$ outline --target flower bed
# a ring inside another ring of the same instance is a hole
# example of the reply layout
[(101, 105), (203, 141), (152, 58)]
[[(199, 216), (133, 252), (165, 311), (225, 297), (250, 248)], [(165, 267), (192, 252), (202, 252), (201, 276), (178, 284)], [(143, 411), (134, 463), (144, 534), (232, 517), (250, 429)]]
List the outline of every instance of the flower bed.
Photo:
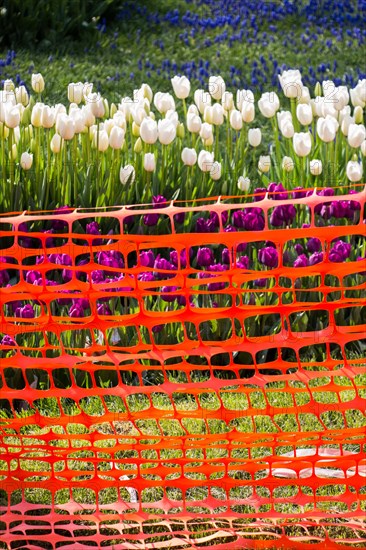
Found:
[(365, 441), (365, 262), (365, 188), (357, 184), (351, 193), (332, 190), (297, 190), (289, 194), (281, 185), (273, 185), (249, 198), (223, 197), (187, 204), (155, 197), (154, 205), (97, 209), (73, 209), (67, 206), (52, 213), (36, 212), (2, 216), (1, 323), (2, 420), (0, 425), (2, 542), (26, 544), (28, 548), (56, 548), (56, 544), (121, 548), (187, 548), (304, 547), (305, 542), (336, 544), (350, 538), (365, 545), (364, 445)]

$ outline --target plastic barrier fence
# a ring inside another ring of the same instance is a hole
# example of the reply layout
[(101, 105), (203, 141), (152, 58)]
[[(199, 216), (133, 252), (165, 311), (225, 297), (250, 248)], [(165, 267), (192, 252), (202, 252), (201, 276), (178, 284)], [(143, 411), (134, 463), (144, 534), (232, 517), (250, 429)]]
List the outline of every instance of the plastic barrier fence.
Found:
[(224, 197), (188, 204), (158, 202), (152, 207), (119, 207), (94, 210), (72, 209), (1, 216), (0, 439), (0, 548), (21, 549), (57, 548), (176, 549), (310, 548), (366, 547), (366, 416), (366, 317), (364, 304), (366, 283), (365, 190), (360, 185), (353, 193), (330, 196), (323, 190), (293, 194), (274, 192), (246, 198)]

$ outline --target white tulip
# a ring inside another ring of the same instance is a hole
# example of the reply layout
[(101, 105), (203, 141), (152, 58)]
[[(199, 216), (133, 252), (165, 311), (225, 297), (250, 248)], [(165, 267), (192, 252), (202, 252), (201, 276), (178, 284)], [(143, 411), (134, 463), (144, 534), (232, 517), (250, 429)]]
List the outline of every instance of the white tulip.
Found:
[(310, 161), (310, 173), (315, 176), (319, 176), (322, 172), (322, 161), (318, 159), (314, 159)]
[(292, 138), (294, 134), (294, 126), (292, 120), (287, 119), (282, 123), (281, 128), (281, 132), (285, 138)]
[(9, 107), (5, 108), (5, 123), (7, 127), (13, 129), (20, 125), (20, 113), (18, 108), (9, 106)]
[(241, 111), (242, 118), (244, 122), (249, 123), (253, 121), (255, 117), (255, 106), (254, 102), (244, 101), (243, 100)]
[(131, 177), (131, 179), (130, 183), (133, 183), (135, 179), (135, 170), (133, 166), (128, 164), (123, 167), (121, 165), (119, 177), (120, 177), (120, 182), (125, 186)]
[(198, 156), (198, 165), (202, 172), (209, 172), (214, 162), (214, 154), (209, 152), (205, 150), (201, 150)]
[(33, 89), (36, 93), (41, 93), (44, 91), (45, 85), (43, 77), (40, 73), (36, 73), (38, 74), (32, 74), (31, 80), (31, 84)]
[(282, 167), (285, 172), (290, 172), (294, 170), (294, 162), (292, 158), (285, 155), (282, 161)]
[(204, 122), (201, 127), (200, 134), (201, 139), (206, 140), (214, 139), (213, 138), (213, 128), (211, 124)]
[(168, 110), (175, 110), (175, 103), (174, 99), (172, 95), (168, 93), (157, 92), (154, 97), (154, 104), (157, 109), (161, 114), (165, 114)]
[(165, 118), (171, 121), (175, 127), (177, 129), (179, 122), (178, 114), (177, 111), (173, 110), (168, 110), (166, 114), (165, 113)]
[(222, 125), (224, 121), (224, 112), (223, 107), (219, 103), (215, 103), (212, 108), (212, 123), (215, 125)]
[(68, 99), (70, 103), (73, 103), (80, 104), (83, 99), (84, 95), (84, 84), (80, 82), (76, 83), (69, 83), (68, 86)]
[(353, 114), (355, 121), (356, 124), (361, 124), (363, 121), (363, 108), (359, 106), (357, 106), (354, 108), (354, 112)]
[(151, 88), (147, 83), (143, 83), (141, 86), (139, 91), (142, 97), (148, 99), (149, 103), (150, 101), (150, 104), (153, 98), (153, 93)]
[(222, 170), (222, 164), (216, 161), (212, 164), (210, 172), (210, 177), (214, 180), (218, 180), (221, 178)]
[(153, 153), (146, 153), (144, 156), (144, 169), (148, 172), (153, 172), (155, 169), (156, 165), (155, 161), (155, 157)]
[(194, 100), (198, 108), (200, 113), (203, 114), (206, 106), (210, 106), (211, 104), (211, 97), (209, 93), (204, 91), (203, 89), (199, 89), (194, 92)]
[(234, 107), (234, 102), (233, 95), (231, 92), (225, 91), (223, 94), (221, 101), (222, 106), (227, 112), (231, 111)]
[(174, 92), (177, 98), (182, 99), (186, 99), (188, 96), (190, 92), (190, 82), (186, 76), (174, 76), (171, 80)]
[(187, 130), (193, 133), (199, 133), (201, 129), (202, 124), (201, 120), (199, 116), (192, 113), (187, 114)]
[(118, 111), (113, 115), (113, 120), (115, 125), (121, 128), (126, 132), (127, 125), (125, 116), (122, 112)]
[(361, 180), (362, 178), (363, 171), (362, 164), (356, 161), (349, 161), (347, 164), (346, 172), (348, 179), (352, 182), (357, 182)]
[(83, 114), (85, 125), (89, 128), (95, 124), (95, 117), (93, 113), (89, 104), (86, 105), (81, 108)]
[(20, 159), (20, 164), (23, 170), (28, 170), (32, 167), (33, 161), (33, 154), (31, 154), (27, 152), (23, 152)]
[(68, 115), (61, 113), (57, 118), (56, 123), (56, 127), (57, 131), (64, 140), (70, 140), (74, 138), (75, 132), (75, 124), (72, 118)]
[(310, 153), (312, 144), (311, 143), (311, 136), (310, 132), (304, 132), (302, 133), (295, 133), (293, 137), (293, 144), (294, 150), (297, 155), (301, 157), (307, 156)]
[(279, 111), (276, 116), (277, 116), (278, 127), (282, 133), (282, 126), (285, 122), (289, 121), (289, 122), (293, 123), (292, 119), (292, 115), (290, 111)]
[(259, 159), (258, 165), (258, 169), (263, 173), (265, 173), (269, 172), (271, 165), (271, 163), (270, 156), (260, 156)]
[(27, 106), (29, 102), (29, 95), (24, 85), (22, 85), (17, 88), (16, 87), (15, 94), (17, 103), (21, 103), (22, 105)]
[(342, 120), (341, 126), (341, 130), (344, 135), (347, 136), (348, 136), (349, 128), (351, 125), (355, 124), (355, 119), (349, 115), (345, 115)]
[(333, 101), (327, 100), (327, 98), (322, 98), (323, 100), (321, 103), (321, 109), (320, 107), (322, 117), (326, 117), (328, 116), (333, 118), (336, 119), (338, 118), (338, 112), (335, 107), (335, 102)]
[(51, 140), (50, 146), (51, 150), (54, 154), (58, 154), (59, 153), (61, 149), (61, 145), (62, 141), (61, 136), (57, 133), (55, 133)]
[(93, 137), (93, 146), (98, 149), (99, 152), (104, 152), (108, 149), (109, 145), (109, 140), (108, 133), (103, 129), (98, 131), (100, 132), (96, 131)]
[(42, 103), (36, 103), (33, 107), (31, 115), (31, 124), (35, 127), (41, 127), (42, 125), (42, 115), (44, 104)]
[(54, 109), (46, 105), (44, 105), (42, 109), (41, 119), (41, 123), (42, 127), (48, 129), (53, 127), (55, 123), (55, 116)]
[(296, 115), (300, 123), (301, 124), (306, 126), (312, 123), (313, 117), (311, 106), (307, 104), (298, 104), (297, 107), (296, 111)]
[(366, 140), (362, 142), (360, 148), (361, 152), (363, 156), (366, 156)]
[(173, 142), (176, 137), (176, 128), (172, 121), (168, 119), (158, 120), (158, 136), (160, 143), (164, 145), (168, 145)]
[(149, 144), (153, 144), (157, 141), (158, 137), (158, 127), (156, 121), (152, 120), (151, 118), (147, 117), (142, 122), (140, 128), (140, 134), (141, 138), (144, 142)]
[(341, 124), (344, 118), (351, 115), (351, 107), (348, 105), (347, 104), (344, 108), (339, 111), (338, 118), (339, 124)]
[(187, 115), (190, 114), (199, 115), (199, 111), (196, 105), (192, 104), (188, 107), (187, 114)]
[(233, 129), (239, 132), (242, 128), (243, 124), (243, 122), (242, 116), (239, 110), (233, 109), (230, 114), (230, 124)]
[(140, 105), (133, 108), (131, 110), (132, 117), (135, 123), (140, 127), (144, 119), (148, 116), (144, 108)]
[(360, 124), (350, 124), (348, 132), (348, 142), (350, 146), (356, 148), (360, 147), (361, 143), (366, 139), (366, 130), (364, 125)]
[(211, 124), (213, 123), (213, 107), (211, 106), (206, 106), (204, 110), (203, 117), (204, 122)]
[(366, 104), (366, 79), (362, 79), (364, 80), (359, 80), (355, 88), (351, 89), (350, 92), (351, 100), (352, 104), (354, 107), (359, 106), (363, 108)]
[(252, 91), (243, 89), (244, 90), (237, 90), (236, 97), (236, 101), (237, 109), (241, 111), (245, 102), (254, 104), (254, 95)]
[(310, 104), (310, 93), (308, 87), (304, 86), (302, 88), (301, 95), (297, 100), (299, 104)]
[(248, 140), (249, 144), (253, 147), (257, 147), (260, 145), (262, 137), (261, 130), (258, 128), (250, 128), (248, 132)]
[(349, 102), (349, 92), (347, 86), (338, 86), (335, 90), (335, 99), (334, 106), (337, 111), (341, 111)]
[(337, 130), (339, 125), (337, 120), (331, 116), (327, 115), (326, 117), (320, 117), (317, 121), (317, 132), (321, 140), (327, 143), (333, 141), (335, 138)]
[(248, 192), (248, 191), (250, 187), (250, 179), (247, 177), (240, 176), (238, 179), (237, 185), (240, 191), (244, 192)]
[(216, 101), (220, 100), (225, 92), (226, 88), (225, 82), (221, 76), (210, 76), (209, 79), (208, 90), (213, 99), (218, 100)]
[(189, 148), (185, 147), (182, 152), (182, 153), (181, 157), (184, 164), (188, 166), (192, 166), (196, 164), (197, 160), (197, 154), (194, 148)]
[(282, 75), (278, 75), (279, 81), (285, 96), (289, 98), (300, 98), (302, 94), (302, 89), (303, 87), (301, 74), (299, 70), (290, 70), (282, 72)]
[(109, 136), (109, 144), (112, 149), (116, 150), (120, 150), (123, 144), (125, 136), (125, 134), (124, 130), (117, 126), (114, 126), (111, 130)]
[(84, 101), (87, 102), (90, 100), (88, 98), (92, 92), (93, 88), (93, 83), (85, 82), (83, 86), (83, 93)]
[(13, 81), (10, 79), (5, 79), (3, 85), (3, 90), (7, 92), (15, 91), (15, 87)]
[(105, 114), (105, 104), (103, 100), (98, 93), (92, 93), (87, 96), (87, 100), (91, 110), (92, 114), (97, 118), (103, 118)]
[(271, 118), (275, 115), (278, 110), (280, 106), (279, 98), (275, 92), (264, 92), (258, 102), (259, 109), (263, 116), (267, 118)]

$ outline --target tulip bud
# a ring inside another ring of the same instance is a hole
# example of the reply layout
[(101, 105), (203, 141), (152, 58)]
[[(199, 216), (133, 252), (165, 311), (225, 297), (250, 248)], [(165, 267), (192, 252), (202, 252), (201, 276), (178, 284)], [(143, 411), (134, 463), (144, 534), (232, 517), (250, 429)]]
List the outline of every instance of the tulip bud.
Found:
[(27, 106), (29, 102), (29, 96), (27, 91), (24, 85), (22, 85), (18, 87), (15, 92), (16, 98), (17, 103), (21, 103), (22, 105)]
[(211, 124), (205, 122), (205, 123), (202, 124), (200, 132), (200, 136), (202, 140), (209, 140), (213, 139), (213, 129)]
[(28, 105), (28, 106), (24, 108), (21, 114), (21, 124), (25, 126), (27, 126), (31, 121), (31, 108), (29, 104)]
[(141, 153), (142, 149), (142, 141), (140, 137), (136, 140), (134, 147), (134, 152), (138, 154)]
[(140, 128), (133, 120), (132, 125), (132, 135), (135, 137), (139, 137), (140, 135)]
[(315, 86), (314, 93), (314, 94), (317, 98), (318, 95), (319, 97), (322, 96), (322, 88), (320, 82), (318, 81)]
[(37, 143), (35, 139), (33, 137), (30, 142), (30, 149), (32, 153), (35, 153), (37, 149)]
[(109, 143), (112, 149), (117, 150), (121, 149), (124, 140), (125, 134), (123, 130), (117, 126), (114, 126), (111, 130), (109, 137)]
[(100, 116), (104, 117), (104, 116), (108, 118), (109, 116), (109, 103), (107, 99), (105, 97), (103, 100), (104, 110), (104, 114)]
[(113, 118), (114, 118), (114, 116), (117, 112), (118, 111), (117, 107), (115, 103), (111, 103), (110, 110), (110, 117)]
[(15, 87), (13, 81), (9, 79), (5, 79), (4, 82), (3, 87), (4, 91), (9, 92), (14, 91), (15, 89)]
[(310, 173), (314, 176), (319, 176), (322, 172), (322, 161), (318, 159), (314, 159), (310, 161)]
[(359, 105), (354, 108), (354, 114), (353, 114), (355, 121), (356, 124), (361, 124), (363, 121), (363, 108)]
[(127, 165), (125, 166), (120, 168), (120, 174), (119, 174), (121, 185), (126, 185), (129, 180), (131, 184), (134, 182), (135, 178), (135, 170), (133, 166), (131, 165)]
[(205, 123), (212, 124), (213, 122), (213, 111), (212, 106), (207, 106), (204, 108), (203, 119)]
[(61, 137), (59, 134), (55, 133), (51, 140), (50, 147), (51, 147), (51, 151), (55, 154), (59, 153), (61, 149)]
[(35, 92), (40, 94), (44, 91), (45, 85), (43, 77), (40, 73), (36, 73), (38, 74), (32, 74), (31, 83), (32, 87)]
[(196, 164), (197, 160), (197, 154), (195, 150), (196, 149), (185, 147), (182, 152), (182, 153), (181, 157), (184, 164), (188, 166), (192, 166)]
[(148, 172), (152, 172), (154, 171), (156, 166), (154, 154), (152, 153), (146, 153), (144, 156), (144, 169)]
[(270, 156), (260, 156), (258, 164), (258, 168), (262, 173), (266, 173), (269, 172), (271, 165)]
[(261, 130), (258, 128), (250, 128), (248, 132), (248, 140), (249, 144), (253, 147), (257, 147), (260, 145), (262, 137)]
[(179, 123), (177, 129), (177, 137), (181, 138), (179, 139), (184, 139), (185, 133), (185, 128), (183, 123)]
[(285, 156), (282, 161), (282, 167), (285, 172), (290, 172), (294, 170), (294, 162), (292, 158), (287, 156)]
[(240, 176), (238, 179), (237, 185), (240, 191), (247, 193), (248, 191), (250, 187), (250, 179), (247, 177)]
[(30, 154), (26, 152), (23, 152), (21, 156), (20, 163), (21, 166), (23, 170), (28, 170), (32, 167), (33, 159), (33, 154)]
[(147, 99), (148, 99), (149, 102), (151, 102), (153, 98), (153, 93), (151, 88), (148, 84), (144, 83), (143, 83), (140, 88), (142, 96)]
[(15, 142), (12, 146), (11, 153), (11, 159), (12, 161), (16, 161), (17, 155), (17, 145)]
[(2, 122), (0, 122), (0, 137), (6, 139), (8, 139), (7, 138), (9, 134), (9, 128)]

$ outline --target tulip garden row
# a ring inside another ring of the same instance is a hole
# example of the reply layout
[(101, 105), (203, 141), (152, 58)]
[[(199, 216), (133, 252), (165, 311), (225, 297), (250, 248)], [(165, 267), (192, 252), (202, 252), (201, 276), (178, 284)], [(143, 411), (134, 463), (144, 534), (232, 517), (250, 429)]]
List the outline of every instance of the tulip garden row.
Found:
[(186, 76), (172, 78), (169, 91), (153, 91), (147, 82), (134, 91), (132, 97), (121, 97), (118, 103), (110, 103), (93, 89), (93, 83), (70, 83), (68, 87), (68, 104), (50, 105), (42, 101), (46, 83), (40, 73), (32, 75), (33, 94), (29, 94), (25, 86), (16, 87), (11, 80), (5, 81), (0, 103), (2, 210), (11, 211), (27, 208), (49, 209), (68, 204), (85, 207), (118, 204), (151, 203), (153, 196), (164, 195), (165, 199), (193, 199), (198, 197), (252, 192), (259, 182), (283, 181), (286, 188), (350, 184), (361, 181), (365, 165), (366, 139), (363, 110), (366, 103), (366, 79), (361, 80), (352, 88), (337, 86), (329, 80), (318, 83), (313, 91), (304, 86), (299, 70), (289, 70), (278, 76), (282, 91), (279, 97), (275, 91), (266, 91), (256, 100), (252, 89), (228, 90), (222, 76), (210, 76), (205, 88), (193, 90)]

